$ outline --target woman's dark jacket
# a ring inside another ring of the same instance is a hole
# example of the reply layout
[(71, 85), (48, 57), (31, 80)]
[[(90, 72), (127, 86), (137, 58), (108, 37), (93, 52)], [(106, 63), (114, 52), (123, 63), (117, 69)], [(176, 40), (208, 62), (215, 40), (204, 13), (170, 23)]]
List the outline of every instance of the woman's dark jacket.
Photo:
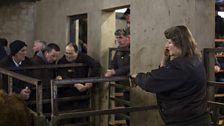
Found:
[(165, 66), (158, 69), (153, 70), (148, 73), (139, 73), (136, 78), (136, 82), (140, 87), (149, 92), (156, 93), (157, 97), (157, 101), (160, 111), (160, 113), (165, 123), (170, 123), (181, 122), (189, 120), (197, 117), (207, 112), (207, 107), (206, 80), (206, 76), (204, 67), (201, 61), (196, 57), (192, 57), (190, 58), (177, 58), (171, 61)]

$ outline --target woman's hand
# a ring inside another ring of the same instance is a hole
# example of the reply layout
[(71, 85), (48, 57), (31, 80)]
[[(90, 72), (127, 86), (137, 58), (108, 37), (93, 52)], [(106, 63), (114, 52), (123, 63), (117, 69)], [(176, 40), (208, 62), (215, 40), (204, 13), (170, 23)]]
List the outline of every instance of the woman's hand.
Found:
[(169, 51), (170, 50), (166, 49), (164, 50), (164, 54), (162, 58), (160, 63), (160, 67), (161, 67), (165, 66), (170, 59)]

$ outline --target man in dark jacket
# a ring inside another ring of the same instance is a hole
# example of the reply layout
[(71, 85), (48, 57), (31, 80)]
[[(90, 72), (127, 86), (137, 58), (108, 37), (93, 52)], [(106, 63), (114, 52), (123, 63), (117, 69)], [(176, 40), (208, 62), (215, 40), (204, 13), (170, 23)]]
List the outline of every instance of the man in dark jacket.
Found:
[[(47, 47), (43, 50), (38, 52), (31, 60), (33, 64), (37, 66), (44, 65), (48, 65), (55, 64), (60, 52), (60, 49), (58, 45), (53, 43), (51, 43), (47, 45)], [(43, 85), (43, 98), (46, 99), (50, 99), (50, 91), (51, 93), (50, 86), (50, 81), (51, 79), (55, 79), (55, 70), (53, 69), (35, 69), (37, 70), (33, 70), (33, 77), (41, 80)], [(43, 108), (44, 113), (46, 113), (50, 112), (50, 102), (49, 104), (45, 104)], [(32, 98), (34, 99), (35, 97), (35, 93), (32, 93)], [(34, 92), (36, 91), (31, 91)]]
[[(49, 43), (51, 44), (48, 44), (46, 48), (43, 50), (38, 52), (31, 60), (33, 63), (33, 64), (38, 66), (39, 65), (48, 65), (55, 64), (59, 55), (60, 51), (60, 50), (59, 46), (53, 43)], [(35, 77), (42, 80), (43, 82), (43, 86), (45, 87), (49, 87), (50, 85), (50, 80), (54, 78), (55, 77), (55, 73), (53, 73), (53, 70), (47, 69), (37, 69), (39, 70), (34, 70), (34, 75), (32, 76), (36, 76)]]
[[(25, 42), (18, 40), (14, 40), (10, 45), (10, 47), (11, 55), (8, 56), (3, 59), (0, 63), (0, 67), (7, 68), (15, 68), (15, 72), (22, 74), (23, 74), (27, 75), (27, 71), (23, 71), (19, 68), (22, 66), (26, 66), (31, 65), (31, 64), (30, 60), (26, 57), (27, 53), (27, 44), (26, 46)], [(22, 95), (24, 99), (28, 99), (30, 94), (30, 86), (19, 80), (15, 79), (13, 81), (13, 91)], [(8, 91), (7, 79), (3, 78), (4, 84), (3, 83), (3, 88), (7, 93)]]
[(33, 50), (35, 56), (39, 51), (40, 51), (44, 49), (46, 46), (47, 45), (45, 41), (37, 40), (35, 40), (33, 46), (32, 50)]
[[(78, 63), (82, 63), (86, 65), (87, 65), (87, 67), (83, 67), (67, 68), (59, 69), (57, 73), (58, 74), (57, 79), (81, 78), (88, 77), (93, 77), (100, 76), (100, 71), (101, 65), (96, 60), (89, 56), (84, 53), (78, 52), (78, 50), (77, 46), (73, 43), (68, 43), (65, 49), (65, 54), (58, 62), (58, 64)], [(59, 95), (62, 97), (75, 96), (73, 95), (77, 96), (85, 94), (88, 89), (92, 87), (93, 84), (91, 83), (87, 83), (83, 84), (79, 83), (78, 84), (74, 84), (74, 87), (65, 87), (60, 89), (59, 91)], [(76, 108), (82, 107), (84, 106), (76, 106)], [(64, 105), (63, 108), (65, 107)]]
[[(109, 66), (109, 68), (105, 74), (105, 77), (118, 76), (124, 75), (128, 75), (130, 72), (130, 52), (128, 51), (116, 51), (115, 55), (112, 61)], [(118, 29), (115, 33), (116, 38), (119, 45), (118, 48), (122, 50), (123, 49), (129, 50), (130, 46), (130, 31), (126, 31), (122, 29)]]
[[(109, 67), (107, 71), (104, 76), (106, 77), (119, 76), (128, 76), (130, 73), (130, 49), (129, 51), (130, 45), (130, 29), (125, 29), (127, 30), (121, 29), (117, 29), (115, 33), (116, 39), (118, 43), (118, 49), (121, 49), (116, 51), (111, 63), (109, 63)], [(123, 95), (124, 93), (123, 99), (128, 100), (129, 102), (130, 98), (129, 91), (125, 89), (124, 91), (123, 89)], [(129, 85), (129, 82), (127, 81), (118, 81), (120, 82), (115, 82), (117, 83), (125, 85)], [(116, 87), (115, 92), (120, 92), (120, 89)], [(127, 119), (127, 125), (129, 126), (129, 122)], [(126, 107), (128, 107), (127, 104)]]
[[(68, 43), (66, 46), (65, 50), (65, 54), (58, 62), (58, 64), (80, 63), (82, 63), (87, 66), (76, 67), (68, 68), (64, 68), (58, 69), (57, 74), (57, 79), (61, 80), (62, 79), (82, 78), (89, 77), (95, 77), (100, 76), (100, 71), (101, 65), (96, 60), (84, 53), (78, 52), (78, 49), (75, 43)], [(62, 87), (58, 89), (59, 93), (59, 97), (64, 97), (81, 96), (85, 95), (89, 92), (86, 92), (94, 85), (91, 83), (77, 83), (73, 85), (68, 87)], [(83, 100), (78, 100), (62, 102), (59, 103), (59, 110), (64, 111), (85, 108), (89, 108), (89, 100), (85, 99), (81, 99)], [(60, 121), (61, 125), (64, 124), (82, 122), (86, 122), (88, 118), (76, 118), (74, 119), (69, 120), (64, 120)]]

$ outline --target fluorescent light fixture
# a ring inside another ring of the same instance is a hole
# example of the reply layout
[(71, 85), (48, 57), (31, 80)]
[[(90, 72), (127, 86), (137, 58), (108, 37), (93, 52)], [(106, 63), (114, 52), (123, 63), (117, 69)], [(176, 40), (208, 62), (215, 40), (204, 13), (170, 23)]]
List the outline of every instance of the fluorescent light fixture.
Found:
[(224, 12), (223, 11), (219, 11), (218, 14), (220, 16), (223, 18), (224, 18)]
[(118, 9), (114, 11), (118, 13), (123, 13), (128, 9), (126, 8), (121, 8), (123, 9)]

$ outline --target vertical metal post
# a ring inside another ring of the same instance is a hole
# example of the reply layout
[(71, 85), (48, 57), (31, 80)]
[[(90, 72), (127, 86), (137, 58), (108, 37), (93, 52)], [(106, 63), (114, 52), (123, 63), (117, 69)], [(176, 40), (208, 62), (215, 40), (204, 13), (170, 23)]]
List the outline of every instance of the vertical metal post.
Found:
[(109, 48), (109, 53), (108, 62), (108, 66), (112, 65), (111, 64), (112, 58), (112, 54), (113, 48)]
[(8, 77), (8, 92), (9, 94), (13, 92), (13, 78), (9, 76)]
[[(215, 79), (214, 64), (215, 66), (215, 59), (214, 55), (215, 55), (214, 51), (213, 51), (209, 49), (204, 49), (204, 54), (203, 52), (204, 56), (204, 62), (206, 70), (207, 78), (208, 81), (214, 81)], [(215, 99), (214, 97), (215, 91), (215, 87), (213, 86), (208, 86), (208, 90), (207, 88), (208, 94), (208, 99), (212, 101), (216, 100)]]
[[(109, 104), (108, 102), (109, 106), (108, 105), (109, 109), (113, 109), (111, 108), (115, 107), (115, 102), (110, 99), (111, 96), (114, 96), (115, 92), (115, 87), (111, 85), (111, 82), (108, 82), (109, 98), (108, 100)], [(109, 48), (109, 52), (108, 63), (108, 67), (111, 66), (112, 61), (113, 57), (112, 58), (112, 53), (114, 50), (114, 48)], [(108, 125), (113, 124), (114, 124), (115, 119), (115, 115), (113, 114), (109, 114), (108, 117)]]
[[(210, 49), (204, 49), (203, 55), (206, 72), (208, 82), (209, 81), (214, 81), (215, 79), (214, 64), (215, 66), (215, 52)], [(208, 93), (208, 100), (215, 101), (215, 86), (208, 85), (207, 91)], [(218, 112), (219, 108), (218, 110), (217, 107), (210, 106), (210, 108), (213, 114), (212, 113), (212, 117), (215, 124), (216, 123), (218, 122)]]
[(3, 89), (3, 74), (0, 74), (0, 89)]
[[(115, 107), (115, 102), (112, 100), (110, 100), (110, 97), (115, 97), (115, 87), (111, 84), (113, 83), (109, 82), (109, 109), (111, 109)], [(111, 114), (109, 115), (108, 124), (114, 124), (115, 120), (115, 115), (113, 114)]]
[(57, 103), (58, 105), (57, 100), (57, 85), (55, 84), (55, 80), (51, 80), (51, 111), (52, 109), (51, 116), (51, 120), (52, 126), (57, 126), (57, 117), (56, 117), (58, 114), (58, 107)]
[(36, 86), (36, 105), (37, 113), (40, 115), (44, 114), (43, 113), (43, 96), (42, 85), (41, 81), (38, 81), (38, 84)]

